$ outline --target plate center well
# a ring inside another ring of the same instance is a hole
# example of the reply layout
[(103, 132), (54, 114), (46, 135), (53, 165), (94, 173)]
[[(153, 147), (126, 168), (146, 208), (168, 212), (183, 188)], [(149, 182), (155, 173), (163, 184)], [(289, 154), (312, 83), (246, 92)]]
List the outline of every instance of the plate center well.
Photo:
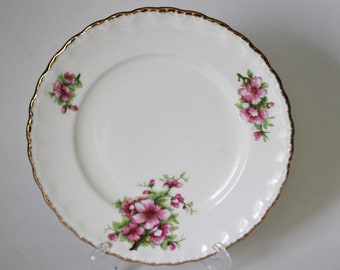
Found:
[(141, 189), (137, 184), (162, 177), (164, 173), (175, 177), (184, 171), (189, 178), (189, 183), (182, 187), (195, 203), (196, 208), (206, 208), (218, 204), (231, 189), (238, 179), (246, 159), (246, 145), (237, 111), (234, 106), (233, 90), (230, 85), (222, 76), (209, 66), (177, 55), (167, 54), (149, 54), (131, 58), (114, 65), (95, 81), (86, 94), (81, 104), (75, 129), (75, 143), (80, 165), (86, 178), (94, 189), (102, 198), (110, 203), (124, 196), (141, 194)]

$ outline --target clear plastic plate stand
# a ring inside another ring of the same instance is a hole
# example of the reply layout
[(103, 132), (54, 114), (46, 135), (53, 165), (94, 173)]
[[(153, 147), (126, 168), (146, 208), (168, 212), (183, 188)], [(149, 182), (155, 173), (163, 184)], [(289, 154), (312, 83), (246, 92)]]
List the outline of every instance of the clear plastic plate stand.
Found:
[(179, 265), (167, 266), (153, 266), (147, 265), (124, 261), (112, 256), (107, 255), (105, 252), (111, 248), (112, 244), (108, 242), (104, 242), (96, 247), (92, 253), (90, 258), (91, 266), (91, 270), (144, 270), (152, 268), (166, 270), (174, 270), (177, 268), (182, 270), (183, 268), (199, 270), (231, 270), (232, 262), (229, 254), (222, 244), (218, 243), (213, 245), (213, 249), (218, 252), (214, 255), (209, 257), (201, 261), (195, 262), (191, 262)]

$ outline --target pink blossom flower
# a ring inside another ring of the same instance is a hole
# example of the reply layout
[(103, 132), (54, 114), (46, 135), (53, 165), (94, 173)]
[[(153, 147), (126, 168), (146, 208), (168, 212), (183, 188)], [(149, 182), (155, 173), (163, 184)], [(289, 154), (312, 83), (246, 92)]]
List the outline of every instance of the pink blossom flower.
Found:
[(256, 117), (258, 114), (257, 110), (251, 107), (249, 109), (249, 107), (241, 110), (240, 109), (240, 114), (241, 118), (245, 119), (243, 120), (248, 120), (250, 122), (252, 118)]
[(65, 72), (64, 74), (64, 78), (67, 83), (74, 84), (76, 83), (75, 76), (73, 73)]
[(149, 182), (149, 186), (152, 187), (155, 185), (155, 180), (153, 179), (152, 178)]
[(67, 111), (67, 107), (66, 106), (62, 106), (60, 109), (61, 113), (65, 114)]
[(146, 198), (146, 199), (139, 200), (141, 201), (135, 203), (135, 207), (138, 213), (134, 215), (133, 216), (132, 218), (135, 223), (140, 224), (145, 222), (144, 227), (145, 229), (150, 230), (159, 225), (161, 219), (162, 220), (168, 220), (171, 214), (169, 210), (165, 209), (163, 209), (152, 200)]
[(180, 203), (183, 203), (184, 201), (184, 199), (181, 194), (176, 194), (175, 197)]
[(172, 251), (176, 249), (176, 244), (172, 242), (169, 242), (168, 245), (169, 249)]
[(168, 178), (163, 185), (164, 187), (167, 186), (171, 188), (174, 187), (179, 188), (183, 186), (183, 184), (176, 179), (172, 178)]
[(63, 93), (62, 91), (62, 96), (61, 96), (63, 101), (68, 101), (70, 99), (71, 95), (72, 94), (70, 89), (66, 86), (64, 85), (62, 89)]
[(238, 89), (238, 93), (241, 97), (241, 99), (248, 103), (250, 102), (251, 98), (251, 96), (248, 89), (245, 86), (244, 88), (240, 88)]
[(145, 190), (141, 193), (144, 195), (146, 195), (150, 193), (150, 190)]
[(242, 88), (238, 89), (238, 93), (242, 97), (240, 98), (248, 103), (251, 101), (254, 105), (258, 104), (261, 100), (261, 98), (265, 96), (268, 92), (267, 89), (260, 89), (260, 87), (262, 83), (262, 78), (260, 77), (253, 77), (250, 81), (250, 83), (248, 83)]
[(260, 125), (264, 119), (265, 119), (268, 117), (268, 113), (265, 109), (261, 109), (257, 110), (255, 108), (249, 107), (251, 108), (247, 108), (240, 110), (240, 115), (243, 119), (248, 120), (249, 123), (255, 123)]
[(113, 241), (117, 241), (118, 239), (118, 234), (114, 233), (112, 233), (107, 236), (109, 240)]
[(58, 79), (54, 84), (52, 93), (58, 98), (62, 96), (63, 91), (62, 90), (63, 86), (62, 81), (61, 83)]
[(184, 202), (184, 198), (180, 195), (182, 194), (176, 194), (175, 197), (171, 198), (171, 200), (170, 205), (175, 208), (179, 208), (181, 204), (182, 203)]
[(160, 245), (166, 238), (172, 234), (171, 229), (172, 224), (164, 224), (160, 226), (155, 228), (150, 236), (150, 242), (151, 242), (156, 245)]
[(238, 89), (238, 93), (240, 96), (239, 102), (234, 105), (240, 109), (239, 113), (241, 117), (249, 123), (253, 124), (256, 130), (253, 134), (256, 141), (260, 140), (262, 137), (265, 142), (268, 138), (267, 135), (267, 131), (268, 127), (273, 125), (269, 120), (275, 117), (269, 117), (268, 110), (276, 105), (274, 102), (268, 100), (266, 96), (268, 92), (267, 88), (269, 83), (263, 82), (261, 77), (257, 76), (253, 76), (253, 72), (248, 69), (246, 77), (238, 73), (237, 72), (238, 81), (242, 81), (241, 88)]
[(259, 109), (258, 111), (258, 115), (261, 120), (261, 123), (263, 119), (264, 120), (268, 118), (268, 111), (264, 109)]
[(118, 211), (124, 216), (131, 217), (135, 212), (135, 201), (131, 198), (128, 199), (122, 202), (121, 207), (122, 208)]
[(189, 202), (191, 203), (187, 203), (186, 205), (183, 205), (183, 210), (184, 210), (186, 214), (192, 214), (192, 210), (193, 202)]
[(190, 214), (190, 209), (188, 207), (184, 205), (183, 208), (183, 209), (186, 214)]
[(262, 135), (261, 131), (257, 131), (253, 133), (254, 136), (256, 141), (260, 140), (262, 136)]
[(137, 241), (139, 240), (141, 235), (144, 233), (144, 229), (137, 224), (133, 223), (130, 223), (130, 224), (122, 228), (121, 232), (123, 235), (127, 235), (127, 237), (128, 241), (133, 242)]
[(52, 93), (58, 98), (62, 98), (63, 101), (68, 101), (70, 98), (72, 94), (71, 90), (68, 87), (58, 80), (57, 80), (54, 85)]

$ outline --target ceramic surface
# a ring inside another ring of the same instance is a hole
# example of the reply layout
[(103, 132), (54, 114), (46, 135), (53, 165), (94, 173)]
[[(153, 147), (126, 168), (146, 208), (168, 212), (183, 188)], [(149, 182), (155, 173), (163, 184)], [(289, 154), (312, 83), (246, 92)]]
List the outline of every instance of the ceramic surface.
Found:
[(223, 23), (195, 12), (169, 8), (148, 8), (115, 15), (93, 24), (67, 42), (63, 48), (52, 59), (46, 71), (41, 77), (31, 104), (28, 128), (29, 154), (36, 180), (46, 201), (56, 213), (61, 221), (81, 239), (94, 245), (107, 241), (113, 243), (110, 253), (123, 259), (152, 264), (175, 264), (204, 258), (214, 253), (213, 244), (219, 242), (228, 247), (246, 235), (261, 221), (276, 199), (287, 176), (291, 157), (293, 132), (288, 102), (278, 77), (262, 54), (245, 38)]

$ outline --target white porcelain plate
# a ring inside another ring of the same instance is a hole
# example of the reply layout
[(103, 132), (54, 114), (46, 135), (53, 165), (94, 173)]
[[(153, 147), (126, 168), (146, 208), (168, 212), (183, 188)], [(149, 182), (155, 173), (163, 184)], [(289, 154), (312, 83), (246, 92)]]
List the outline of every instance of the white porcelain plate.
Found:
[(278, 77), (262, 54), (244, 37), (223, 23), (199, 13), (171, 8), (145, 8), (114, 15), (91, 25), (68, 41), (50, 62), (47, 69), (40, 78), (30, 108), (30, 117), (27, 127), (28, 151), (35, 178), (46, 201), (56, 213), (63, 224), (74, 232), (81, 239), (93, 245), (108, 241), (113, 245), (109, 252), (123, 259), (153, 264), (173, 264), (202, 259), (214, 253), (212, 246), (219, 242), (228, 247), (249, 233), (263, 218), (276, 199), (287, 176), (292, 150), (293, 129), (287, 100)]

